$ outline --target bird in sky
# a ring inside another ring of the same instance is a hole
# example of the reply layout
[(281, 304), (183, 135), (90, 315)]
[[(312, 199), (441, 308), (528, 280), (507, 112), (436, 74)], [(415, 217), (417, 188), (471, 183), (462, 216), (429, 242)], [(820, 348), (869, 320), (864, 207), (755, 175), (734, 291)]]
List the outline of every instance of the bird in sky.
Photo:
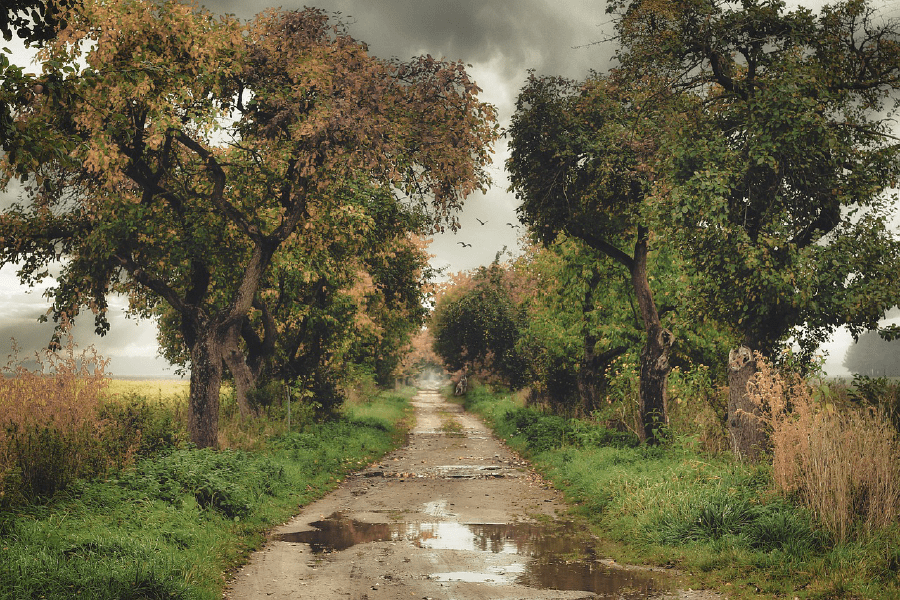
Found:
[(462, 242), (461, 241), (456, 243), (460, 244), (463, 247), (471, 247), (472, 245), (473, 244), (469, 243)]
[(487, 222), (488, 221), (483, 221), (480, 219), (476, 218), (476, 219), (482, 226), (486, 224)]

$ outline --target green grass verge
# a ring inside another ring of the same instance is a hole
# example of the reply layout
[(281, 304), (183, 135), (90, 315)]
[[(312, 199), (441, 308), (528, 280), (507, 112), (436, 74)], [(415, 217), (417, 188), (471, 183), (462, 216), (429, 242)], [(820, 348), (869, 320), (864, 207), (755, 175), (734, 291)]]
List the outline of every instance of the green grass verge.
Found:
[(686, 572), (688, 585), (719, 590), (729, 598), (876, 599), (900, 599), (900, 526), (845, 544), (834, 543), (803, 509), (775, 493), (769, 466), (736, 464), (727, 455), (712, 457), (697, 453), (689, 440), (676, 440), (662, 447), (641, 447), (630, 434), (608, 430), (596, 424), (545, 414), (523, 406), (510, 395), (491, 395), (485, 388), (469, 389), (466, 407), (480, 414), (511, 447), (532, 460), (536, 468), (567, 496), (577, 517), (586, 520), (603, 541), (601, 551), (622, 562), (673, 566)]
[(0, 514), (0, 599), (213, 599), (221, 598), (223, 586), (230, 572), (264, 541), (265, 530), (297, 513), (300, 507), (332, 490), (349, 471), (357, 470), (402, 443), (410, 394), (380, 394), (374, 401), (348, 406), (344, 419), (311, 426), (269, 440), (260, 452), (171, 449), (102, 481), (76, 482), (46, 504), (21, 506)]

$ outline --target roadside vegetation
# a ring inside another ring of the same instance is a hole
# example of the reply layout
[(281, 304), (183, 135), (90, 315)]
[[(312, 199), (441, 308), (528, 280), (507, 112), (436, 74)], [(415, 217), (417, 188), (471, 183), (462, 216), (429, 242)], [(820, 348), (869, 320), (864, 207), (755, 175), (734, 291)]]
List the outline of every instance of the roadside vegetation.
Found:
[[(264, 413), (250, 421), (241, 421), (233, 395), (222, 397), (220, 450), (198, 449), (187, 441), (187, 393), (164, 394), (158, 382), (143, 388), (104, 379), (101, 360), (89, 353), (76, 353), (71, 346), (63, 352), (47, 353), (45, 365), (30, 371), (18, 365), (15, 375), (0, 380), (0, 599), (130, 599), (219, 599), (229, 573), (264, 541), (264, 531), (296, 514), (300, 507), (330, 491), (348, 473), (361, 468), (402, 442), (412, 389), (399, 393), (380, 393), (363, 378), (354, 382), (354, 390), (335, 418), (317, 422), (295, 407), (290, 430), (281, 399), (268, 405)], [(110, 391), (119, 387), (132, 388), (123, 394)]]
[[(497, 399), (472, 386), (466, 400), (569, 495), (619, 560), (670, 565), (688, 571), (696, 583), (738, 598), (900, 598), (900, 465), (897, 384), (859, 376), (849, 385), (830, 381), (821, 373), (820, 348), (841, 327), (857, 337), (870, 330), (887, 341), (900, 339), (900, 327), (885, 324), (885, 316), (900, 304), (900, 238), (890, 222), (896, 218), (900, 149), (885, 111), (900, 109), (900, 24), (864, 0), (841, 1), (814, 11), (780, 2), (646, 2), (612, 0), (606, 4), (615, 45), (615, 66), (576, 80), (533, 71), (523, 83), (509, 127), (507, 170), (528, 235), (521, 253), (451, 278), (437, 290), (429, 327), (435, 351), (456, 379), (516, 392)], [(883, 363), (855, 367), (861, 373), (885, 372)]]
[[(663, 565), (687, 572), (689, 585), (717, 590), (729, 598), (888, 599), (900, 596), (900, 529), (896, 519), (899, 507), (898, 436), (883, 412), (861, 407), (851, 399), (857, 390), (840, 383), (820, 382), (811, 387), (795, 379), (788, 384), (780, 374), (765, 366), (757, 398), (771, 404), (773, 449), (759, 462), (740, 462), (709, 434), (716, 429), (724, 439), (724, 423), (702, 417), (717, 414), (712, 404), (727, 391), (679, 396), (670, 426), (663, 434), (665, 441), (657, 446), (640, 445), (637, 434), (622, 427), (623, 404), (617, 402), (582, 418), (565, 417), (536, 405), (527, 406), (522, 394), (492, 393), (487, 385), (471, 387), (465, 399), (468, 408), (480, 414), (511, 447), (533, 461), (536, 468), (566, 494), (578, 516), (587, 520), (599, 537), (602, 551), (623, 563)], [(784, 412), (783, 398), (790, 397), (792, 405)], [(885, 384), (895, 393), (896, 384)]]

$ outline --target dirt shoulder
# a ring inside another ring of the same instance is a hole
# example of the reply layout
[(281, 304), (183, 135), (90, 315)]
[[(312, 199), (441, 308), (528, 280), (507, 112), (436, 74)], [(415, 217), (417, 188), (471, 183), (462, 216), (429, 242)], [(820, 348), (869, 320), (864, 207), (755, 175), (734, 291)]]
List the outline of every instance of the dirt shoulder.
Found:
[(560, 494), (545, 482), (523, 461), (498, 442), (478, 419), (463, 412), (459, 406), (444, 401), (436, 391), (422, 390), (413, 400), (417, 420), (406, 446), (346, 480), (335, 492), (308, 506), (292, 520), (273, 531), (268, 542), (233, 579), (224, 597), (234, 600), (305, 598), (362, 600), (403, 598), (492, 599), (506, 598), (563, 599), (588, 598), (689, 598), (695, 600), (719, 597), (678, 590), (670, 577), (643, 569), (626, 569), (584, 552), (590, 537), (565, 522), (566, 507)]

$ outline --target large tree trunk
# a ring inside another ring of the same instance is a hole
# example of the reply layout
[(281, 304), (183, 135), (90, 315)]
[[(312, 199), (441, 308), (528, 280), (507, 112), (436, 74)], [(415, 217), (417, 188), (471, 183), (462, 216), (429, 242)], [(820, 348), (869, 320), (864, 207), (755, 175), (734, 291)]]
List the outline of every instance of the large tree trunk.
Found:
[(219, 397), (223, 369), (222, 354), (222, 343), (215, 328), (209, 328), (199, 334), (191, 349), (191, 374), (188, 419), (188, 428), (191, 440), (198, 448), (218, 447)]
[(767, 436), (759, 412), (759, 408), (750, 400), (747, 385), (750, 379), (757, 371), (757, 366), (751, 350), (747, 347), (743, 346), (729, 352), (729, 397), (727, 414), (729, 434), (733, 454), (741, 460), (751, 461), (758, 459), (767, 446)]
[(250, 392), (256, 388), (256, 375), (247, 363), (244, 354), (241, 350), (240, 343), (239, 326), (230, 327), (225, 337), (223, 351), (223, 359), (232, 377), (235, 390), (235, 396), (241, 418), (246, 419), (256, 416), (255, 411), (251, 405), (249, 399)]
[(660, 427), (667, 423), (667, 405), (666, 390), (667, 378), (671, 368), (669, 357), (674, 338), (673, 334), (662, 326), (652, 294), (647, 271), (648, 237), (646, 228), (639, 226), (631, 274), (633, 288), (646, 332), (646, 342), (641, 354), (639, 393), (639, 409), (642, 426), (638, 433), (642, 441), (651, 444), (657, 444)]

